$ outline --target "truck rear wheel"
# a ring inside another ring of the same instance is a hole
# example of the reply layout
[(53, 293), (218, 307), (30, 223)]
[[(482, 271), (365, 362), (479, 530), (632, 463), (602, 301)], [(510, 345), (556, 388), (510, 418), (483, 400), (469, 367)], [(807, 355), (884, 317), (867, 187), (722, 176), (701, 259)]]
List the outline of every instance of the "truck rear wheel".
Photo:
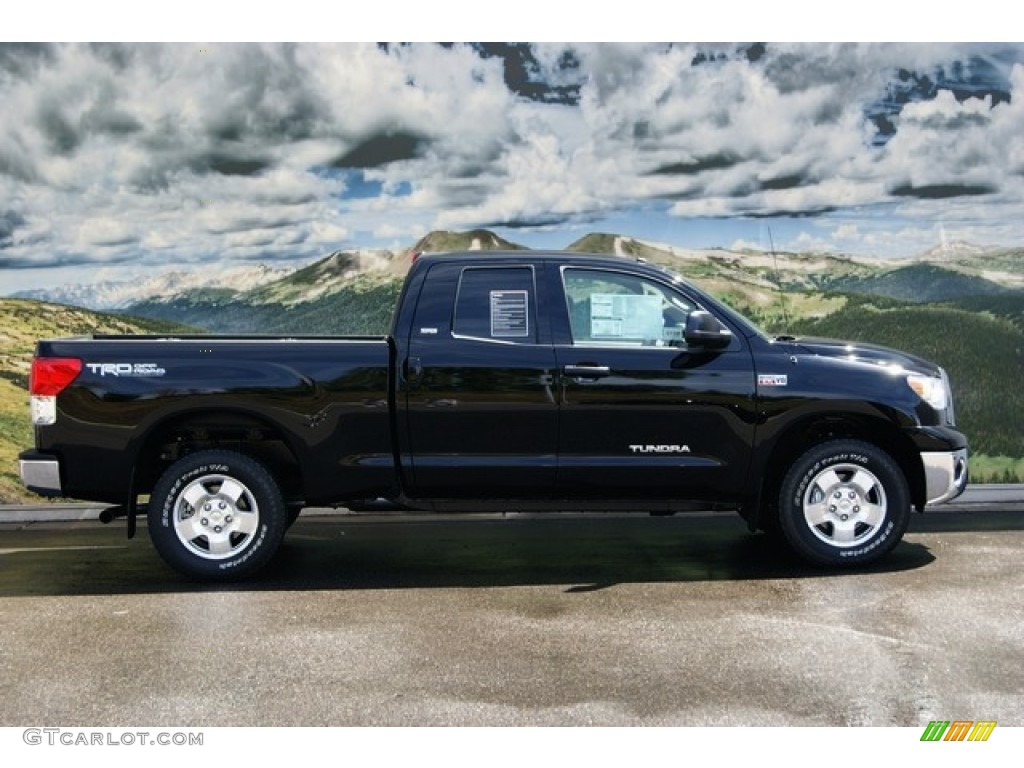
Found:
[(791, 467), (782, 484), (779, 501), (779, 524), (787, 543), (803, 558), (817, 565), (861, 565), (879, 560), (900, 542), (909, 522), (911, 507), (908, 486), (902, 471), (889, 455), (872, 444), (854, 440), (836, 440), (819, 445), (804, 453)]
[(152, 493), (148, 513), (148, 525), (152, 541), (159, 554), (170, 566), (189, 577), (201, 580), (231, 580), (251, 575), (268, 563), (275, 553), (283, 537), (287, 522), (287, 512), (278, 484), (264, 466), (249, 457), (231, 451), (211, 450), (190, 454), (174, 464), (161, 476)]

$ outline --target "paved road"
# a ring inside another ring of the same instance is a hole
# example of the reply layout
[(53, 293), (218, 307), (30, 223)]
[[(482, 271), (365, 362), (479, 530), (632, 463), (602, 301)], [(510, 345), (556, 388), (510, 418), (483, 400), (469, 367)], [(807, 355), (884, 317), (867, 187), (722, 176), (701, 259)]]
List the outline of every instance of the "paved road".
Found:
[(1024, 513), (980, 509), (915, 516), (906, 539), (885, 563), (867, 572), (832, 575), (798, 565), (731, 515), (465, 518), (301, 517), (266, 576), (252, 583), (214, 587), (184, 583), (162, 565), (145, 536), (125, 542), (120, 525), (73, 522), (0, 525), (0, 725), (235, 725), (508, 724), (695, 725), (712, 724), (901, 725), (921, 727), (931, 719), (996, 719), (1001, 725), (1024, 725)]

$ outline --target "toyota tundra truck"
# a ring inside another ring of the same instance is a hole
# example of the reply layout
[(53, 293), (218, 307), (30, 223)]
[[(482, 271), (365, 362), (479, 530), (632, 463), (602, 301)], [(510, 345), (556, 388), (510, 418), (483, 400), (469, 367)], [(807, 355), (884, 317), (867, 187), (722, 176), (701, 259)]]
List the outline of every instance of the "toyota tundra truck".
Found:
[(861, 343), (767, 336), (737, 312), (664, 268), (623, 258), (550, 252), (425, 254), (413, 262), (395, 310), (390, 335), (376, 337), (96, 336), (38, 341), (29, 384), (36, 445), (19, 456), (22, 482), (35, 493), (109, 503), (102, 519), (125, 516), (130, 537), (142, 514), (155, 547), (171, 567), (196, 580), (250, 577), (270, 561), (295, 517), (306, 506), (364, 507), (381, 500), (422, 511), (639, 511), (658, 515), (696, 509), (733, 509), (752, 528), (772, 532), (804, 559), (819, 566), (858, 566), (881, 559), (900, 542), (912, 512), (959, 496), (967, 480), (967, 440), (956, 428), (949, 382), (942, 367), (909, 354)]

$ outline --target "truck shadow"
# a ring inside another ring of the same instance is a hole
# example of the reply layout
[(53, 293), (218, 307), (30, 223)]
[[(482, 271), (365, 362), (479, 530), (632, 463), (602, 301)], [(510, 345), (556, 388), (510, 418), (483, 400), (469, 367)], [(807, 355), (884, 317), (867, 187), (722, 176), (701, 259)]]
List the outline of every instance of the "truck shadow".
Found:
[[(266, 576), (271, 583), (312, 572), (346, 588), (475, 587), (537, 585), (565, 585), (567, 592), (592, 591), (620, 583), (647, 582), (686, 582), (786, 578), (812, 578), (833, 573), (804, 565), (765, 534), (750, 535), (743, 522), (730, 515), (659, 518), (618, 516), (578, 518), (515, 518), (500, 520), (460, 520), (404, 522), (393, 532), (376, 527), (364, 530), (360, 523), (338, 531), (330, 522), (310, 529), (335, 541), (289, 541)], [(924, 547), (905, 545), (877, 570), (902, 570), (924, 566), (933, 559)]]
[[(838, 572), (806, 566), (766, 534), (750, 534), (741, 520), (732, 514), (659, 517), (614, 515), (570, 516), (512, 516), (504, 518), (301, 517), (287, 536), (277, 557), (259, 576), (246, 582), (212, 585), (189, 582), (168, 569), (154, 552), (143, 527), (135, 540), (125, 542), (120, 531), (98, 526), (51, 526), (4, 533), (0, 539), (0, 596), (126, 594), (248, 591), (416, 589), (554, 585), (569, 593), (593, 591), (624, 583), (666, 582), (671, 583), (835, 577)], [(1024, 514), (1005, 518), (973, 515), (966, 522), (956, 515), (914, 516), (910, 541), (904, 540), (883, 562), (869, 568), (845, 572), (851, 575), (903, 571), (925, 567), (935, 559), (926, 546), (912, 541), (914, 531), (978, 530), (979, 521), (993, 528), (1024, 529)]]

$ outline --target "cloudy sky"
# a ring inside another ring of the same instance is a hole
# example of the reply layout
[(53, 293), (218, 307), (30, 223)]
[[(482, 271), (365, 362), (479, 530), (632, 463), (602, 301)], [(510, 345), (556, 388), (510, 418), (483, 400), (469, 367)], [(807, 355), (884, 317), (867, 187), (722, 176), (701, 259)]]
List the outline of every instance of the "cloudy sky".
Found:
[(1024, 246), (1024, 45), (988, 44), (497, 44), (223, 44), (0, 44), (0, 294), (68, 282), (89, 282), (171, 267), (248, 262), (281, 265), (307, 261), (343, 247), (405, 247), (430, 230), (486, 227), (525, 245), (560, 248), (588, 231), (611, 231), (683, 246), (769, 246), (768, 229), (777, 248), (906, 257), (951, 240)]

